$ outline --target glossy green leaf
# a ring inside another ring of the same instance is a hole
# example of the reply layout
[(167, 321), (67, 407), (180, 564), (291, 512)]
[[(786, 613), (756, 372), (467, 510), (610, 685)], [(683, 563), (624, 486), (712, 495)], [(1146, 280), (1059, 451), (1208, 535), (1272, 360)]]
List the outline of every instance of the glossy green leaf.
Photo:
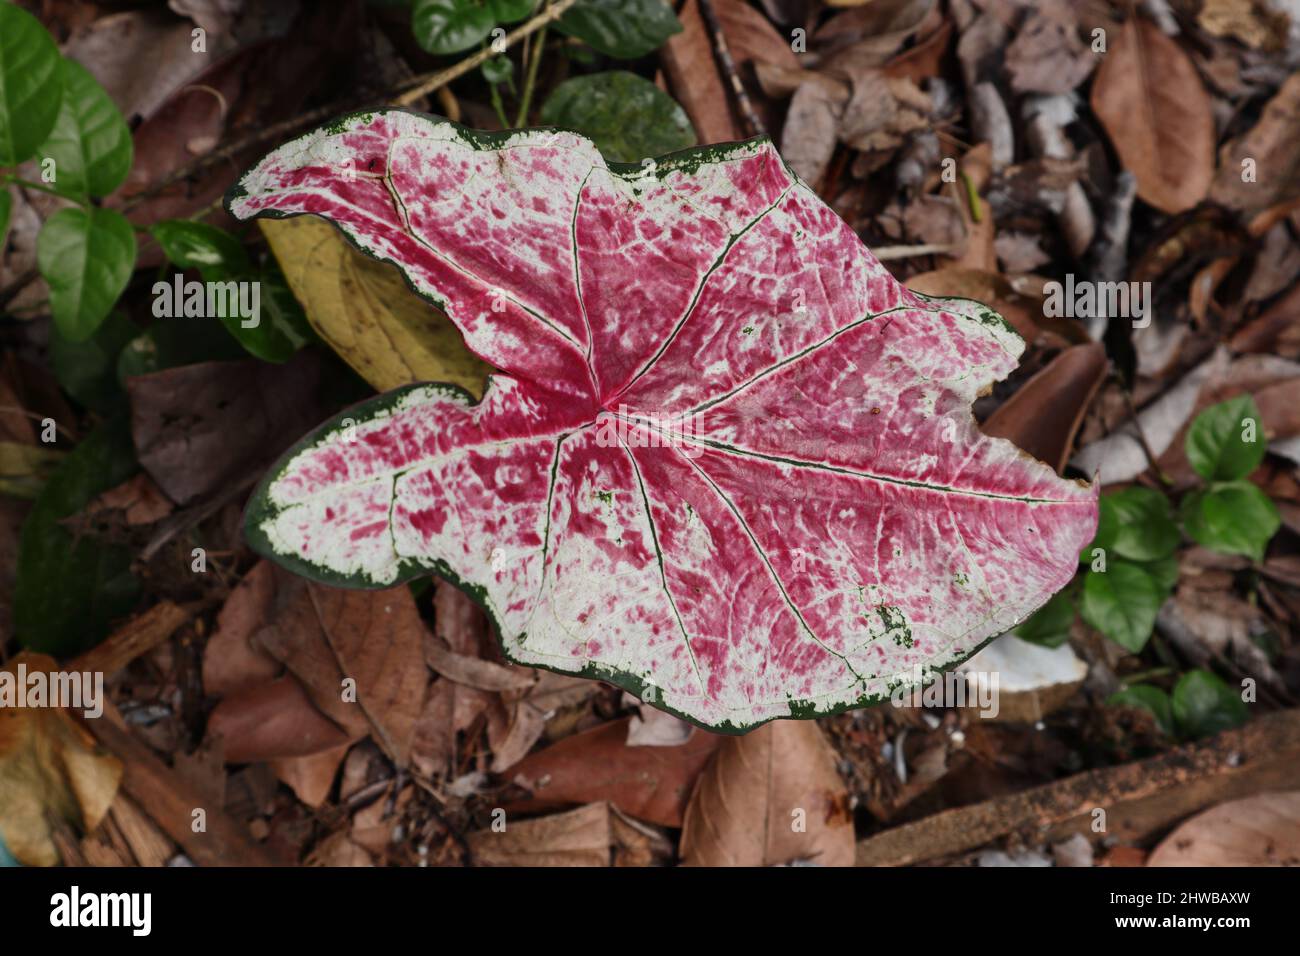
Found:
[(649, 81), (627, 71), (611, 71), (572, 78), (556, 87), (541, 109), (541, 123), (575, 130), (592, 139), (608, 161), (633, 162), (685, 148), (696, 143), (694, 131), (684, 111), (674, 100)]
[(1085, 576), (1080, 612), (1086, 622), (1132, 653), (1138, 653), (1149, 639), (1164, 597), (1157, 582), (1141, 566), (1123, 561), (1111, 561), (1105, 572), (1088, 572)]
[(308, 342), (315, 341), (316, 337), (301, 307), (278, 267), (272, 262), (261, 271), (258, 278), (259, 286), (260, 312), (258, 326), (244, 329), (238, 316), (223, 320), (236, 339), (253, 355), (266, 361), (280, 363), (287, 361)]
[(1150, 575), (1160, 588), (1162, 594), (1166, 596), (1172, 592), (1177, 584), (1179, 577), (1179, 565), (1177, 556), (1172, 554), (1163, 558), (1147, 562), (1140, 562), (1139, 565)]
[(61, 334), (70, 341), (83, 341), (91, 336), (108, 315), (128, 283), (135, 264), (137, 247), (132, 225), (119, 213), (105, 208), (82, 209), (62, 209), (46, 221), (37, 239), (37, 265), (49, 287), (51, 312)]
[(682, 27), (669, 5), (662, 0), (579, 0), (556, 23), (557, 28), (564, 33), (582, 40), (601, 53), (621, 59), (635, 59), (656, 50), (671, 36), (681, 31)]
[(118, 109), (90, 72), (73, 60), (62, 59), (61, 68), (64, 79), (64, 96), (55, 126), (39, 151), (40, 157), (54, 159), (54, 178), (51, 185), (61, 193), (72, 196), (106, 196), (124, 181), (131, 168), (133, 153), (131, 134)]
[(1151, 685), (1139, 684), (1118, 691), (1107, 698), (1107, 705), (1147, 710), (1153, 715), (1160, 730), (1170, 736), (1174, 736), (1175, 726), (1170, 696), (1162, 689)]
[(251, 266), (244, 248), (234, 236), (219, 228), (203, 223), (190, 220), (166, 220), (151, 227), (150, 232), (157, 241), (170, 261), (180, 269), (196, 269), (206, 281), (223, 281), (250, 273)]
[(205, 283), (220, 285), (226, 291), (212, 299), (215, 308), (209, 317), (218, 319), (247, 352), (262, 360), (279, 363), (286, 361), (303, 345), (315, 338), (303, 312), (277, 267), (272, 265), (258, 272), (254, 270), (243, 247), (235, 237), (216, 227), (187, 220), (174, 220), (157, 224), (151, 231), (170, 259), (177, 267), (197, 269)]
[(1222, 681), (1217, 675), (1205, 670), (1191, 670), (1180, 678), (1172, 694), (1172, 709), (1174, 721), (1183, 736), (1195, 739), (1211, 735), (1241, 725), (1248, 718), (1248, 710), (1239, 692)]
[(98, 643), (108, 632), (113, 622), (133, 609), (140, 587), (130, 571), (132, 552), (127, 547), (105, 543), (89, 534), (74, 534), (64, 521), (78, 514), (94, 497), (127, 479), (137, 470), (126, 415), (121, 415), (85, 436), (45, 485), (22, 527), (13, 604), (13, 629), (21, 646), (58, 657), (70, 656)]
[(53, 40), (35, 17), (13, 4), (0, 2), (0, 167), (15, 166), (31, 157), (53, 129), (60, 110), (63, 85), (62, 59)]
[(1189, 461), (1198, 474), (1207, 481), (1231, 481), (1246, 477), (1259, 465), (1265, 454), (1267, 445), (1258, 408), (1251, 395), (1243, 395), (1204, 409), (1194, 420), (1185, 440), (1185, 450)]
[(1169, 555), (1176, 549), (1181, 537), (1177, 526), (1173, 520), (1168, 499), (1158, 492), (1143, 487), (1133, 487), (1102, 497), (1102, 507), (1112, 513), (1114, 522), (1114, 537), (1110, 548), (1117, 556), (1135, 561), (1152, 561)]
[(476, 0), (416, 0), (412, 12), (412, 28), (415, 38), (423, 49), (438, 56), (461, 52), (476, 46), (486, 38), (496, 24), (496, 18), (488, 5)]
[(1244, 555), (1262, 562), (1267, 544), (1280, 527), (1280, 518), (1276, 505), (1256, 486), (1247, 480), (1212, 485), (1210, 489), (1192, 493), (1184, 500), (1181, 511), (1185, 527), (1189, 535), (1204, 547), (1224, 553)]
[(538, 0), (486, 0), (486, 6), (497, 23), (514, 23), (526, 19), (534, 10)]
[(492, 84), (499, 84), (508, 82), (513, 77), (514, 67), (513, 61), (503, 55), (490, 58), (482, 63), (480, 69), (486, 81)]
[(1012, 633), (1026, 641), (1048, 647), (1057, 647), (1067, 642), (1075, 614), (1075, 609), (1068, 591), (1061, 591), (1029, 618), (1012, 630)]

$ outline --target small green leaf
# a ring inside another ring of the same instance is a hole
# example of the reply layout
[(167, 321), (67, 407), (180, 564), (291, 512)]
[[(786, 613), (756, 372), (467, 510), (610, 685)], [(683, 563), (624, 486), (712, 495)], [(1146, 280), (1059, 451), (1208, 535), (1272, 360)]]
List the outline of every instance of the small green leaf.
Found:
[(188, 220), (173, 220), (157, 224), (151, 231), (171, 261), (178, 267), (197, 269), (206, 283), (223, 285), (226, 291), (214, 300), (217, 307), (214, 315), (247, 352), (266, 361), (280, 363), (287, 361), (302, 346), (315, 338), (303, 312), (277, 267), (272, 265), (255, 274), (244, 249), (235, 237), (216, 227)]
[(106, 635), (113, 621), (131, 611), (140, 587), (130, 572), (132, 553), (129, 548), (105, 543), (87, 533), (76, 534), (63, 523), (80, 512), (95, 496), (124, 481), (137, 470), (126, 415), (121, 415), (91, 432), (71, 452), (43, 488), (23, 526), (20, 539), (13, 607), (13, 629), (22, 647), (60, 657), (71, 656), (98, 643)]
[(590, 137), (608, 161), (632, 162), (691, 146), (696, 142), (694, 131), (682, 108), (666, 94), (648, 80), (627, 71), (611, 71), (572, 78), (558, 85), (542, 107), (541, 120), (543, 124), (569, 128)]
[(7, 189), (0, 185), (0, 248), (3, 248), (11, 211), (12, 197)]
[(52, 331), (50, 341), (50, 356), (52, 368), (59, 383), (75, 400), (92, 410), (107, 414), (124, 396), (117, 376), (117, 367), (121, 350), (140, 331), (123, 311), (115, 311), (89, 338), (81, 342), (73, 342), (63, 337), (56, 326)]
[(485, 79), (492, 84), (506, 83), (512, 78), (514, 70), (514, 63), (506, 56), (495, 56), (481, 63), (480, 69)]
[(1171, 515), (1168, 499), (1158, 492), (1143, 487), (1134, 487), (1103, 497), (1104, 506), (1114, 515), (1115, 527), (1112, 549), (1117, 556), (1135, 561), (1151, 561), (1168, 556), (1177, 548), (1181, 535)]
[(182, 269), (197, 269), (205, 281), (224, 281), (248, 274), (251, 270), (250, 262), (243, 247), (235, 237), (220, 228), (190, 220), (166, 220), (156, 224), (149, 230), (172, 263)]
[(1026, 641), (1055, 649), (1067, 641), (1075, 615), (1075, 610), (1069, 594), (1064, 590), (1054, 595), (1051, 600), (1025, 621), (1013, 629), (1011, 633)]
[(51, 158), (55, 161), (53, 187), (63, 194), (73, 196), (107, 196), (125, 180), (132, 166), (133, 148), (130, 131), (114, 103), (90, 73), (77, 62), (64, 58), (61, 63), (64, 82), (63, 101), (54, 128), (39, 151), (42, 158)]
[(1132, 653), (1139, 652), (1150, 637), (1164, 596), (1155, 580), (1140, 566), (1122, 561), (1110, 562), (1105, 572), (1088, 572), (1085, 577), (1080, 613), (1086, 622)]
[(486, 6), (497, 23), (512, 23), (520, 21), (528, 17), (534, 10), (537, 0), (487, 0)]
[(54, 321), (62, 335), (70, 341), (86, 341), (108, 315), (128, 283), (135, 264), (137, 247), (132, 225), (118, 212), (97, 207), (92, 209), (62, 209), (47, 220), (37, 238), (37, 264), (50, 289), (50, 306)]
[(53, 40), (37, 19), (13, 4), (0, 2), (0, 167), (15, 166), (31, 157), (50, 134), (59, 115), (63, 88), (62, 58)]
[(1176, 586), (1179, 578), (1179, 565), (1177, 557), (1171, 554), (1163, 558), (1148, 562), (1140, 562), (1139, 564), (1153, 579), (1159, 587), (1163, 595), (1168, 596)]
[(671, 36), (681, 31), (682, 27), (669, 5), (662, 0), (579, 0), (556, 23), (557, 28), (564, 33), (582, 40), (599, 52), (620, 59), (635, 59), (656, 50)]
[(1248, 394), (1205, 408), (1194, 420), (1185, 440), (1185, 450), (1189, 461), (1198, 474), (1207, 481), (1232, 481), (1246, 477), (1260, 464), (1267, 450), (1259, 411), (1253, 398)]
[(263, 269), (259, 278), (260, 316), (256, 327), (244, 328), (238, 316), (224, 320), (227, 327), (248, 352), (265, 361), (280, 363), (286, 362), (304, 345), (317, 339), (303, 311), (278, 266), (272, 262)]
[(1217, 675), (1205, 670), (1192, 670), (1182, 676), (1175, 687), (1172, 697), (1172, 709), (1174, 720), (1183, 736), (1196, 739), (1211, 735), (1241, 725), (1248, 718), (1248, 710), (1239, 693), (1223, 682)]
[(1181, 513), (1188, 534), (1204, 547), (1224, 553), (1244, 555), (1262, 562), (1267, 544), (1280, 527), (1280, 518), (1276, 506), (1258, 487), (1246, 480), (1212, 485), (1209, 490), (1193, 492), (1183, 502)]
[(444, 55), (465, 51), (477, 45), (489, 35), (497, 21), (489, 6), (476, 0), (416, 0), (412, 12), (412, 29), (416, 40), (423, 49), (435, 55)]
[(1100, 549), (1107, 552), (1112, 549), (1118, 530), (1118, 519), (1114, 504), (1112, 500), (1113, 496), (1103, 496), (1099, 499), (1098, 520), (1098, 526), (1092, 542), (1081, 551), (1079, 560), (1083, 563), (1091, 563), (1094, 558), (1094, 551)]
[(1111, 695), (1106, 701), (1107, 705), (1147, 710), (1154, 715), (1157, 725), (1162, 732), (1170, 736), (1176, 733), (1170, 696), (1163, 690), (1151, 685), (1139, 684), (1121, 690)]

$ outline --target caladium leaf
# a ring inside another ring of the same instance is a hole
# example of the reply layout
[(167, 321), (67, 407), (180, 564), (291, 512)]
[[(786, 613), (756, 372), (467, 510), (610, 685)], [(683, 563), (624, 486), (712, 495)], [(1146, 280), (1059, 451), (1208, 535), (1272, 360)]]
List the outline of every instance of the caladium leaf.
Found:
[(902, 288), (764, 140), (689, 150), (640, 166), (608, 165), (591, 142), (573, 133), (539, 130), (486, 134), (405, 112), (356, 114), (283, 146), (244, 176), (227, 200), (236, 217), (324, 215), (369, 254), (398, 264), (414, 288), (444, 309), (474, 352), (497, 369), (480, 403), (446, 384), (410, 385), (363, 403), (310, 434), (266, 475), (250, 503), (245, 529), (257, 550), (311, 578), (346, 586), (383, 587), (433, 569), (462, 585), (494, 616), (506, 654), (517, 662), (614, 681), (666, 709), (715, 729), (741, 730), (778, 716), (812, 716), (872, 701), (929, 669), (953, 665), (1031, 613), (1070, 580), (1096, 525), (1096, 493), (978, 430), (968, 408), (979, 392), (1014, 368), (1024, 342), (995, 314), (975, 302), (931, 300)]

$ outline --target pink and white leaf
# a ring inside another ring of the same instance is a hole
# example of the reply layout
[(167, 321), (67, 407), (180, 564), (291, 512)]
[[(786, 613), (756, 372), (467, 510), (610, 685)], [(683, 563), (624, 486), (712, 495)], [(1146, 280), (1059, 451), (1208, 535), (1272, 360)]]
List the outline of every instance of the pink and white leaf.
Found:
[(655, 704), (714, 729), (741, 730), (781, 716), (807, 716), (871, 702), (918, 675), (955, 664), (1034, 611), (1070, 580), (1096, 525), (1096, 493), (977, 429), (970, 402), (1015, 367), (1024, 342), (993, 312), (969, 300), (930, 300), (899, 285), (764, 139), (689, 151), (638, 166), (608, 165), (589, 141), (573, 133), (537, 130), (485, 135), (404, 111), (354, 115), (275, 150), (243, 178), (228, 203), (238, 217), (316, 214), (333, 221), (363, 251), (398, 264), (415, 290), (445, 309), (473, 351), (497, 368), (481, 403), (445, 384), (413, 385), (366, 402), (308, 436), (267, 475), (250, 505), (246, 529), (258, 550), (304, 574), (338, 584), (378, 588), (434, 570), (474, 594), (495, 619), (507, 655), (517, 662), (615, 681)]

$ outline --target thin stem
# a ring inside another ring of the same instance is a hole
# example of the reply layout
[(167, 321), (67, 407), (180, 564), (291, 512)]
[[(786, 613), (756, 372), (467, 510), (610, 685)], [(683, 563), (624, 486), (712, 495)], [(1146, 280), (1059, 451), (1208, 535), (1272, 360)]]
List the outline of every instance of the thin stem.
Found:
[[(396, 106), (406, 105), (449, 83), (475, 68), (496, 53), (489, 47), (448, 68), (420, 79), (405, 92), (390, 101)], [(577, 0), (556, 0), (558, 1), (503, 38), (497, 46), (502, 53), (515, 43), (530, 35), (543, 29), (574, 5)]]
[(501, 124), (502, 129), (509, 129), (509, 122), (506, 115), (504, 106), (498, 84), (489, 82), (489, 88), (490, 96), (492, 105)]
[(88, 200), (63, 193), (44, 184), (30, 181), (12, 174), (5, 174), (5, 182), (12, 183), (23, 188), (44, 192), (79, 204), (83, 206), (89, 206)]
[(547, 27), (543, 26), (539, 32), (529, 61), (519, 108), (516, 119), (515, 127), (520, 128), (526, 125), (528, 115), (544, 50), (547, 31)]
[(1154, 678), (1168, 675), (1174, 672), (1172, 667), (1163, 666), (1148, 669), (1130, 674), (1121, 678), (1120, 683), (1123, 687), (1128, 687), (1140, 682)]

